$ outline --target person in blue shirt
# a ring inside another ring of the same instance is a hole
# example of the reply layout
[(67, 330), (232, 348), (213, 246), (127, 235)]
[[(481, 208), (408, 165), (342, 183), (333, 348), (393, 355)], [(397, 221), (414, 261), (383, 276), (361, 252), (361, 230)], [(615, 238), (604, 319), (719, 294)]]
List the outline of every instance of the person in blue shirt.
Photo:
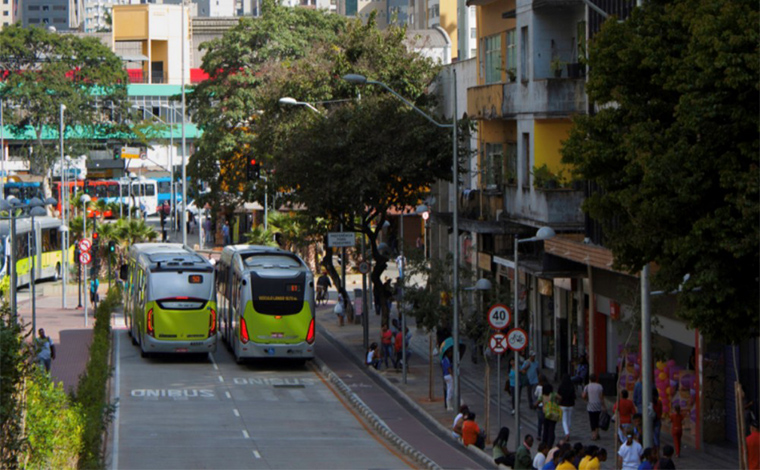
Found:
[(448, 411), (454, 410), (452, 401), (453, 399), (453, 381), (451, 365), (451, 358), (453, 350), (453, 347), (447, 350), (443, 355), (441, 362), (442, 373), (446, 388), (446, 407)]
[[(538, 377), (538, 364), (535, 353), (532, 349), (529, 354), (529, 359), (524, 362), (520, 370), (521, 373), (525, 373), (527, 375), (529, 391), (528, 393), (528, 397), (533, 397), (535, 389), (539, 382)], [(530, 409), (535, 409), (535, 405), (532, 400), (529, 402)]]

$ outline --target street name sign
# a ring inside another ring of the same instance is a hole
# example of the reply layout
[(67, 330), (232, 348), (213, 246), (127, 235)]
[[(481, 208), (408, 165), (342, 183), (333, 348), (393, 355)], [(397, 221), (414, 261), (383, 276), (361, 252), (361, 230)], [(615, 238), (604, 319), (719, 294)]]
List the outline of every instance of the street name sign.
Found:
[(354, 247), (356, 243), (356, 238), (354, 232), (328, 232), (328, 246), (335, 248), (350, 247)]
[(511, 311), (506, 305), (502, 304), (495, 304), (489, 309), (488, 314), (488, 321), (491, 327), (496, 330), (502, 330), (508, 326), (511, 320)]

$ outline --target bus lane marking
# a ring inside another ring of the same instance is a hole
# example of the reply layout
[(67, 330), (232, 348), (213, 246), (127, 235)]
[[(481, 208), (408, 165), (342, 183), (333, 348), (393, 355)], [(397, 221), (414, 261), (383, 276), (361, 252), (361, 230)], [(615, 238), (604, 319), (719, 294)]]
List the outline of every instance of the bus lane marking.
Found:
[(260, 453), (256, 450), (253, 450), (253, 455), (254, 453), (255, 458), (260, 459), (261, 457)]
[(238, 409), (233, 409), (233, 413), (236, 417), (240, 417), (240, 415)]
[(248, 432), (246, 431), (248, 430), (242, 430), (243, 435), (245, 439), (249, 439), (250, 437)]
[(231, 393), (229, 391), (225, 391), (225, 394), (228, 399), (232, 399)]

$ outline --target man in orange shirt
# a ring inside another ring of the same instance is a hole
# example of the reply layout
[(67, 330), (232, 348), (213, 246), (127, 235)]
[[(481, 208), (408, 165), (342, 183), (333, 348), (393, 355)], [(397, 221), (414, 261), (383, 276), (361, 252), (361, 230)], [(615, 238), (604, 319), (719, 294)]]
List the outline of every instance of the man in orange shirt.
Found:
[(751, 434), (746, 438), (748, 470), (760, 470), (760, 435), (759, 426), (757, 421), (752, 421), (750, 425)]
[(475, 413), (470, 412), (467, 416), (462, 426), (462, 441), (465, 446), (473, 445), (477, 445), (477, 442), (480, 431), (479, 427), (475, 421)]

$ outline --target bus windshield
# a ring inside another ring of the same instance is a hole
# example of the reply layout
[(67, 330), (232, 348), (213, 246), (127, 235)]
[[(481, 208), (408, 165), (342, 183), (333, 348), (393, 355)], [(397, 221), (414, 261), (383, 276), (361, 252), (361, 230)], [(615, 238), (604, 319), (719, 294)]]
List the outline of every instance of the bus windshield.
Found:
[(182, 297), (202, 299), (210, 300), (212, 294), (213, 272), (183, 271), (161, 271), (159, 272), (153, 272), (151, 276), (150, 295), (151, 300), (158, 300)]

